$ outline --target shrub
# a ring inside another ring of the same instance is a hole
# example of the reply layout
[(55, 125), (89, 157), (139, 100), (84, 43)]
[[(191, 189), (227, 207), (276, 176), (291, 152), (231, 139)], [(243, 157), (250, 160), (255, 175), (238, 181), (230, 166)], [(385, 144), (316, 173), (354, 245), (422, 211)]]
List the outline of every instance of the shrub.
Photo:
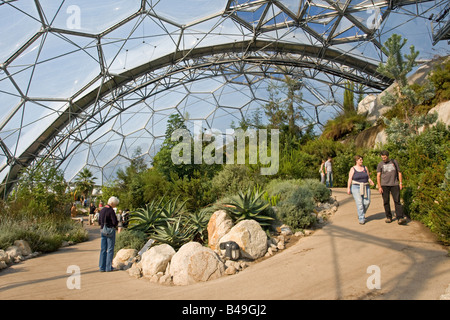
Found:
[(440, 102), (450, 100), (450, 59), (446, 59), (448, 60), (443, 64), (441, 63), (437, 64), (433, 72), (430, 77), (430, 80), (436, 88), (436, 95), (434, 99), (434, 103), (436, 104)]
[(31, 218), (50, 215), (59, 217), (64, 214), (66, 204), (70, 202), (70, 195), (68, 191), (68, 186), (64, 179), (63, 172), (56, 168), (55, 164), (51, 161), (44, 161), (38, 166), (31, 166), (27, 167), (22, 170), (11, 194), (8, 200), (9, 214), (18, 215), (19, 219), (26, 217)]
[(173, 177), (172, 181), (173, 191), (171, 194), (176, 194), (182, 199), (186, 201), (186, 210), (191, 211), (195, 211), (199, 208), (205, 207), (216, 199), (217, 194), (212, 188), (212, 182), (210, 178), (206, 175), (201, 175), (199, 171), (194, 171), (194, 173), (190, 179), (186, 176), (182, 178)]
[(284, 223), (290, 227), (295, 231), (301, 230), (306, 228), (310, 226), (316, 222), (316, 219), (310, 213), (306, 213), (302, 210), (300, 210), (294, 205), (287, 204), (283, 204), (277, 208), (277, 218)]
[(328, 201), (331, 195), (331, 191), (323, 184), (319, 181), (314, 179), (305, 179), (300, 182), (300, 186), (304, 186), (312, 192), (312, 196), (316, 202), (324, 202)]
[(289, 226), (295, 231), (309, 227), (317, 221), (312, 214), (315, 204), (314, 195), (312, 190), (310, 190), (310, 185), (316, 184), (310, 179), (305, 182), (294, 180), (289, 180), (285, 181), (281, 180), (274, 180), (269, 183), (267, 187), (269, 197), (270, 196), (278, 196), (279, 198), (275, 212), (276, 212), (276, 218)]
[(413, 219), (417, 220), (425, 224), (433, 232), (438, 236), (439, 240), (446, 244), (450, 244), (450, 188), (441, 188), (445, 171), (439, 164), (428, 168), (424, 168), (423, 172), (420, 176), (417, 187), (408, 190), (408, 202), (404, 201), (407, 205), (407, 211)]
[(437, 234), (439, 241), (446, 245), (450, 245), (450, 188), (447, 187), (446, 189), (440, 191), (437, 195), (430, 209), (430, 218), (433, 224), (431, 230)]
[(404, 144), (404, 149), (395, 149), (391, 143), (388, 147), (393, 151), (391, 158), (395, 158), (399, 159), (404, 179), (403, 179), (405, 187), (402, 192), (404, 203), (405, 212), (413, 219), (421, 222), (437, 235), (440, 241), (447, 244), (450, 243), (450, 223), (448, 203), (448, 177), (447, 168), (450, 162), (450, 131), (443, 123), (437, 123), (436, 126), (427, 129), (419, 135), (408, 137), (407, 143)]
[(333, 187), (346, 187), (348, 180), (348, 175), (351, 167), (355, 165), (354, 156), (354, 152), (350, 151), (346, 151), (348, 152), (343, 152), (338, 154), (337, 156), (333, 158)]
[(291, 193), (298, 187), (298, 184), (296, 180), (292, 179), (290, 180), (274, 179), (267, 184), (266, 189), (269, 197), (273, 197), (277, 196), (280, 202), (284, 201), (288, 198), (289, 198)]
[(319, 181), (319, 170), (321, 159), (325, 159), (329, 156), (332, 157), (333, 165), (333, 187), (345, 187), (348, 179), (348, 173), (352, 165), (354, 165), (354, 161), (355, 149), (353, 144), (346, 144), (321, 137), (322, 138), (306, 143), (301, 149), (315, 157), (307, 164), (309, 165), (311, 174), (304, 178), (317, 178)]
[(196, 241), (202, 244), (207, 243), (207, 227), (212, 211), (208, 208), (191, 213), (186, 213), (174, 210), (174, 213), (170, 219), (166, 219), (164, 224), (155, 229), (151, 236), (154, 239), (162, 243), (168, 244), (176, 250), (189, 241)]
[(164, 196), (159, 200), (155, 199), (150, 203), (145, 206), (145, 208), (140, 208), (130, 213), (129, 225), (131, 230), (138, 230), (151, 235), (158, 229), (165, 226), (167, 221), (170, 221), (178, 218), (183, 212), (186, 201), (184, 201), (181, 205), (177, 202), (179, 197), (166, 201)]
[(384, 119), (387, 125), (386, 132), (388, 136), (388, 142), (394, 145), (396, 149), (402, 150), (406, 149), (409, 142), (413, 139), (418, 136), (419, 132), (419, 128), (423, 126), (427, 126), (435, 122), (438, 117), (437, 113), (424, 115), (413, 116), (409, 122), (405, 122), (397, 118), (390, 120)]
[(124, 229), (117, 236), (115, 246), (115, 250), (114, 255), (121, 249), (135, 249), (139, 251), (145, 244), (147, 240), (147, 235), (143, 232), (138, 230), (134, 230)]
[(170, 183), (159, 171), (152, 167), (141, 174), (142, 178), (143, 188), (144, 193), (143, 197), (144, 203), (148, 203), (157, 198), (159, 198), (171, 192), (172, 192), (172, 186)]
[(138, 235), (144, 235), (144, 238), (151, 238), (161, 243), (166, 243), (177, 249), (189, 241), (197, 241), (201, 243), (207, 242), (207, 237), (206, 230), (211, 212), (208, 208), (192, 213), (184, 211), (186, 201), (179, 203), (179, 195), (174, 199), (165, 200), (164, 197), (159, 200), (155, 199), (144, 207), (130, 213), (130, 218), (129, 231), (134, 232)]
[(220, 197), (237, 194), (239, 191), (244, 190), (251, 189), (257, 185), (260, 181), (262, 177), (253, 175), (249, 169), (244, 165), (234, 165), (228, 164), (224, 166), (223, 170), (216, 174), (212, 180), (212, 189), (214, 193)]
[(339, 140), (344, 138), (350, 135), (354, 135), (363, 130), (370, 127), (370, 123), (366, 120), (366, 116), (355, 112), (350, 113), (338, 115), (335, 119), (328, 120), (324, 127), (322, 137), (329, 139), (335, 140)]
[(13, 244), (15, 240), (24, 240), (28, 242), (32, 250), (45, 253), (55, 251), (61, 247), (63, 241), (83, 242), (88, 239), (87, 231), (77, 223), (70, 219), (60, 220), (44, 217), (30, 219), (26, 218), (20, 219), (6, 219), (2, 217), (0, 224), (0, 249), (4, 250)]
[(306, 214), (310, 214), (313, 211), (315, 204), (313, 193), (307, 186), (298, 186), (292, 193), (291, 197), (290, 197), (284, 202), (286, 203), (295, 205), (298, 209), (302, 211)]
[[(314, 156), (320, 166), (320, 160), (325, 159), (329, 156), (333, 157), (339, 152), (347, 148), (345, 145), (338, 141), (334, 141), (330, 139), (327, 139), (323, 137), (318, 138), (320, 139), (312, 140), (308, 141), (305, 145), (302, 146), (302, 150), (307, 153)], [(318, 167), (317, 169), (316, 171), (318, 171)]]
[(286, 179), (296, 179), (310, 177), (314, 176), (317, 170), (314, 167), (311, 171), (311, 167), (309, 164), (315, 162), (315, 157), (301, 150), (295, 149), (291, 149), (281, 153), (280, 158), (279, 170), (276, 176)]

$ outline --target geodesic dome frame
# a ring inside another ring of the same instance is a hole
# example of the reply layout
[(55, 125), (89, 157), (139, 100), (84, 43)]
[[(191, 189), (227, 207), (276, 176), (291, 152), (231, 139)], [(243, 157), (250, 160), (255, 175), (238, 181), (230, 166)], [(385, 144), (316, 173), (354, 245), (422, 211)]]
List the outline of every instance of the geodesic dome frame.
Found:
[[(382, 44), (395, 30), (388, 17), (398, 13), (397, 26), (403, 26), (407, 38), (408, 25), (415, 21), (427, 19), (433, 12), (439, 12), (445, 5), (445, 1), (393, 0), (389, 1), (355, 0), (311, 0), (147, 1), (37, 1), (1, 1), (0, 14), (6, 18), (0, 24), (3, 35), (0, 56), (0, 91), (5, 112), (0, 121), (0, 173), (2, 194), (7, 194), (22, 168), (49, 158), (65, 171), (67, 180), (71, 180), (87, 165), (102, 182), (113, 177), (117, 168), (126, 164), (134, 156), (143, 156), (150, 160), (163, 141), (167, 117), (174, 112), (181, 114), (187, 122), (202, 119), (206, 128), (226, 128), (232, 120), (239, 121), (268, 101), (267, 91), (268, 83), (288, 75), (300, 83), (303, 93), (304, 111), (310, 122), (320, 125), (341, 108), (342, 88), (347, 80), (361, 84), (360, 92), (380, 92), (392, 82), (375, 72), (378, 63), (383, 60)], [(138, 149), (143, 152), (138, 155), (133, 152)]]

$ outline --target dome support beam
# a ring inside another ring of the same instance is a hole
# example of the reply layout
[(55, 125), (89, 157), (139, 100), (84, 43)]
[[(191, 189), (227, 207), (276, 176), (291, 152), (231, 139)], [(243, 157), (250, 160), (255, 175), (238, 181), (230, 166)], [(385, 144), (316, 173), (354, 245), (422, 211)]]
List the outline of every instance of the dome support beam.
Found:
[[(247, 64), (281, 66), (289, 66), (302, 71), (300, 77), (306, 77), (302, 70), (311, 70), (339, 78), (341, 80), (331, 85), (342, 85), (342, 80), (348, 80), (360, 83), (377, 90), (383, 90), (391, 84), (391, 80), (384, 77), (376, 71), (377, 65), (333, 49), (304, 44), (276, 42), (259, 40), (255, 41), (250, 40), (213, 46), (195, 48), (188, 50), (175, 52), (118, 74), (107, 74), (99, 86), (87, 93), (85, 89), (80, 90), (72, 99), (65, 111), (21, 154), (11, 166), (9, 173), (0, 186), (0, 195), (7, 195), (11, 190), (23, 165), (27, 166), (34, 162), (51, 158), (54, 154), (67, 139), (72, 139), (80, 144), (87, 136), (80, 140), (77, 135), (83, 126), (102, 110), (129, 93), (159, 82), (176, 74), (208, 68), (219, 68), (224, 65), (238, 62)], [(74, 149), (58, 159), (61, 163)], [(175, 80), (169, 87), (179, 85), (180, 81)], [(97, 123), (97, 129), (107, 121), (103, 120)], [(92, 106), (96, 106), (90, 114), (86, 111)], [(146, 76), (145, 81), (139, 82), (135, 80)], [(184, 81), (195, 81), (197, 75)], [(158, 92), (167, 89), (167, 85), (162, 88)]]

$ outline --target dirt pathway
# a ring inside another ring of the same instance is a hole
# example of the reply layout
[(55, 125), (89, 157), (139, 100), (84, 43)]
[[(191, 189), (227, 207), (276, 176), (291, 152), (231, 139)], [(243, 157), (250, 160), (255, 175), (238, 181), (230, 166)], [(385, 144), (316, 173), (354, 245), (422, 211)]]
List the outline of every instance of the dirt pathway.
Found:
[[(303, 238), (296, 244), (270, 258), (255, 264), (234, 276), (225, 276), (217, 280), (183, 287), (154, 284), (144, 279), (137, 280), (124, 271), (101, 273), (97, 271), (100, 242), (98, 228), (93, 229), (89, 241), (61, 249), (54, 253), (48, 254), (16, 264), (0, 272), (0, 299), (153, 299), (186, 299), (190, 300), (229, 299), (245, 300), (314, 299), (439, 299), (450, 283), (450, 259), (446, 248), (436, 243), (434, 236), (418, 222), (410, 221), (405, 227), (395, 223), (385, 224), (381, 197), (375, 190), (372, 194), (372, 202), (367, 215), (367, 224), (358, 225), (354, 200), (341, 189), (332, 189), (340, 204), (339, 209), (325, 226), (310, 236)], [(70, 266), (78, 266), (80, 271), (80, 289), (68, 289), (67, 282), (71, 275)], [(380, 289), (369, 289), (367, 283), (374, 284), (378, 274)]]

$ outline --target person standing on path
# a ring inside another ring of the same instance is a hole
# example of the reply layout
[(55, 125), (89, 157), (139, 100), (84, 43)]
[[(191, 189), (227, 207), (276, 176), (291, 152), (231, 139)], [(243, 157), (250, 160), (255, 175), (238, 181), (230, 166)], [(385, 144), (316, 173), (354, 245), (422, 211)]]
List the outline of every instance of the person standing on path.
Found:
[(404, 216), (403, 208), (400, 202), (400, 192), (403, 188), (402, 181), (402, 174), (399, 165), (397, 161), (389, 158), (389, 151), (384, 150), (380, 153), (382, 161), (377, 165), (377, 179), (378, 189), (382, 196), (386, 218), (385, 222), (388, 223), (392, 222), (392, 214), (390, 204), (390, 195), (391, 193), (394, 202), (396, 217), (399, 224), (405, 224), (406, 220)]
[[(114, 254), (115, 238), (115, 230), (111, 234), (107, 236), (101, 233), (101, 246), (99, 264), (99, 268), (101, 272), (105, 272), (114, 271), (112, 264)], [(108, 199), (108, 204), (104, 207), (102, 209), (99, 214), (99, 224), (101, 230), (106, 223), (106, 227), (115, 228), (118, 226), (118, 222), (114, 208), (116, 208), (119, 203), (119, 199), (116, 197), (112, 197)]]
[(350, 169), (347, 188), (347, 193), (352, 194), (356, 204), (358, 216), (359, 224), (365, 224), (365, 215), (367, 211), (370, 204), (370, 185), (374, 185), (374, 182), (370, 178), (368, 168), (362, 165), (363, 161), (363, 157), (359, 155), (355, 155), (355, 165)]
[(94, 203), (92, 202), (90, 203), (89, 220), (89, 225), (91, 225), (95, 222), (94, 221), (95, 212), (97, 208), (96, 208)]
[(76, 205), (74, 202), (71, 208), (71, 217), (73, 218), (77, 216), (77, 210)]
[(328, 160), (324, 164), (326, 176), (326, 185), (328, 188), (332, 188), (333, 186), (333, 179), (332, 162), (332, 158), (328, 156)]

